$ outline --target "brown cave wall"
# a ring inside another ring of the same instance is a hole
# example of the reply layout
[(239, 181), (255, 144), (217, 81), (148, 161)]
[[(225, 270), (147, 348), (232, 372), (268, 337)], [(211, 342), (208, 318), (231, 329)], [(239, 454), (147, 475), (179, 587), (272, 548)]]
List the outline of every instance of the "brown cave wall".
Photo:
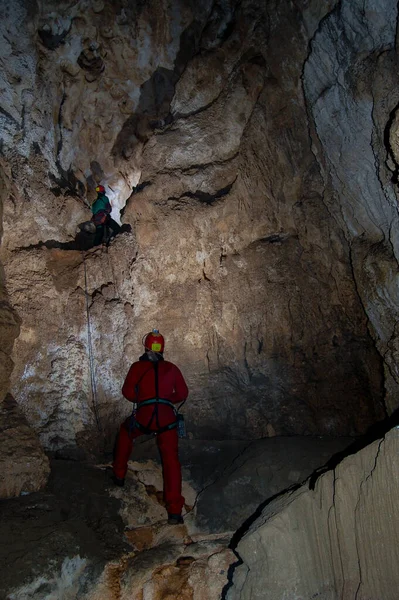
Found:
[[(19, 332), (20, 319), (11, 305), (7, 290), (3, 265), (0, 262), (0, 362), (0, 403), (2, 403), (10, 388), (10, 375), (13, 367), (13, 363), (11, 357), (15, 338), (18, 336)], [(0, 245), (3, 233), (3, 204), (9, 200), (10, 194), (10, 174), (7, 170), (4, 164), (0, 161)]]
[[(5, 14), (6, 25), (13, 33), (3, 79), (13, 98), (7, 98), (5, 153), (15, 181), (14, 201), (6, 204), (7, 231), (2, 251), (10, 295), (23, 323), (14, 351), (13, 392), (48, 448), (93, 444), (98, 414), (103, 437), (110, 440), (119, 420), (129, 412), (129, 405), (121, 401), (120, 388), (129, 365), (140, 354), (142, 334), (157, 325), (167, 338), (167, 356), (180, 364), (192, 391), (186, 409), (189, 432), (196, 437), (260, 437), (277, 434), (358, 434), (384, 415), (382, 361), (368, 330), (361, 289), (354, 280), (353, 256), (345, 229), (326, 200), (333, 189), (311, 138), (313, 124), (303, 97), (301, 78), (311, 39), (322, 19), (337, 4), (313, 2), (296, 8), (287, 2), (204, 3), (200, 6), (175, 4), (160, 22), (155, 16), (163, 13), (163, 4), (154, 1), (132, 12), (127, 3), (92, 3), (83, 16), (81, 3), (40, 3), (30, 14), (22, 0), (18, 3), (21, 19)], [(93, 253), (83, 263), (81, 254), (42, 247), (40, 241), (71, 239), (76, 223), (88, 217), (85, 195), (91, 198), (94, 182), (104, 182), (116, 207), (128, 202), (122, 219), (133, 224), (134, 233), (117, 238), (107, 254)], [(89, 301), (97, 398), (91, 390), (85, 290)], [(30, 54), (30, 61), (19, 61), (17, 51)], [(25, 91), (14, 84), (23, 75)]]
[[(15, 338), (19, 335), (21, 320), (10, 300), (3, 266), (0, 262), (0, 498), (9, 498), (39, 490), (46, 484), (50, 471), (49, 462), (40, 444), (38, 437), (24, 416), (16, 401), (9, 392), (11, 375), (14, 364), (12, 358), (13, 347)], [(3, 204), (11, 201), (13, 194), (12, 176), (10, 170), (1, 159), (0, 164), (0, 244), (3, 232)]]
[[(9, 259), (10, 287), (14, 305), (22, 319), (21, 332), (14, 347), (15, 365), (13, 376), (13, 390), (29, 420), (40, 434), (42, 442), (46, 448), (60, 449), (77, 444), (87, 449), (100, 450), (104, 441), (112, 445), (117, 425), (130, 408), (119, 401), (122, 377), (130, 365), (123, 355), (131, 337), (129, 318), (131, 310), (129, 288), (122, 299), (118, 294), (117, 284), (112, 281), (116, 271), (120, 277), (129, 277), (129, 266), (135, 254), (133, 235), (121, 240), (105, 254), (99, 251), (84, 258), (81, 252), (42, 248), (14, 253)], [(89, 323), (87, 317), (87, 306), (90, 312)]]
[[(296, 26), (296, 14), (281, 5), (276, 12), (276, 32), (260, 26), (257, 33), (244, 33), (247, 14), (244, 8), (240, 18), (239, 38), (245, 40), (237, 51), (234, 32), (218, 52), (237, 57), (224, 89), (209, 91), (202, 107), (197, 99), (209, 71), (209, 57), (194, 61), (180, 79), (172, 106), (177, 114), (172, 127), (145, 145), (141, 177), (148, 185), (129, 201), (125, 218), (135, 220), (138, 241), (146, 267), (139, 281), (144, 285), (147, 271), (155, 272), (154, 286), (159, 309), (154, 312), (156, 321), (171, 313), (169, 328), (180, 346), (182, 338), (174, 330), (186, 331), (185, 338), (191, 347), (182, 360), (195, 375), (193, 382), (200, 387), (190, 419), (205, 435), (246, 435), (251, 431), (260, 436), (274, 433), (359, 432), (382, 414), (382, 364), (367, 329), (367, 321), (354, 283), (349, 248), (340, 227), (332, 219), (323, 197), (325, 185), (311, 148), (306, 113), (300, 85), (301, 68), (307, 52), (306, 40)], [(290, 41), (279, 56), (277, 41), (283, 32)], [(289, 71), (282, 64), (290, 56)], [(241, 127), (243, 135), (235, 137), (236, 128)], [(214, 161), (215, 154), (224, 160)]]

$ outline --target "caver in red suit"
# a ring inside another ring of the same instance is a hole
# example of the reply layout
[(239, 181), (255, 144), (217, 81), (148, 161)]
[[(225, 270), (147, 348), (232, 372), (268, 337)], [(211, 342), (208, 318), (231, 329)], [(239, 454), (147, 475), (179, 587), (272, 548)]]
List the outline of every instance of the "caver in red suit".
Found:
[(164, 498), (168, 514), (168, 522), (173, 524), (182, 523), (181, 513), (184, 503), (184, 499), (181, 493), (181, 468), (178, 456), (178, 437), (176, 425), (176, 418), (172, 405), (183, 402), (188, 397), (188, 389), (182, 374), (177, 366), (163, 359), (164, 337), (155, 330), (146, 336), (144, 344), (145, 348), (145, 353), (138, 361), (133, 363), (129, 370), (122, 389), (123, 396), (130, 401), (137, 403), (137, 411), (135, 421), (130, 417), (122, 423), (117, 442), (113, 467), (115, 484), (123, 485), (127, 469), (127, 463), (133, 448), (134, 439), (145, 433), (155, 433), (162, 461), (164, 485)]

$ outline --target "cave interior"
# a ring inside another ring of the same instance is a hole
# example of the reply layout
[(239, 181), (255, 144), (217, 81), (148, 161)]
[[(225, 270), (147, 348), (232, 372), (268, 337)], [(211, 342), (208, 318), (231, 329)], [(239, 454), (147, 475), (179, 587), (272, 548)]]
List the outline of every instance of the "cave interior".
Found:
[[(0, 0), (1, 71), (0, 240), (0, 482), (2, 579), (0, 597), (9, 600), (109, 600), (297, 598), (338, 598), (396, 600), (397, 578), (392, 540), (399, 524), (385, 504), (377, 512), (389, 516), (389, 523), (376, 518), (370, 507), (379, 500), (363, 491), (375, 480), (388, 489), (386, 501), (391, 503), (399, 483), (392, 471), (399, 400), (398, 185), (399, 161), (399, 115), (398, 4), (392, 0), (263, 0), (111, 0)], [(174, 529), (165, 525), (162, 467), (152, 436), (143, 436), (135, 445), (124, 489), (114, 488), (109, 472), (118, 428), (132, 410), (120, 392), (129, 367), (143, 351), (142, 337), (155, 327), (165, 336), (165, 357), (180, 367), (190, 392), (183, 410), (187, 435), (180, 441), (185, 523)], [(105, 244), (78, 246), (78, 224), (89, 221), (97, 186), (103, 185), (121, 232)], [(332, 515), (307, 514), (307, 505), (331, 494), (337, 539), (324, 530)], [(371, 534), (377, 541), (375, 558), (358, 550)], [(330, 536), (329, 552), (311, 545), (321, 535)], [(360, 510), (379, 526), (361, 524)], [(303, 538), (294, 537), (303, 516)]]

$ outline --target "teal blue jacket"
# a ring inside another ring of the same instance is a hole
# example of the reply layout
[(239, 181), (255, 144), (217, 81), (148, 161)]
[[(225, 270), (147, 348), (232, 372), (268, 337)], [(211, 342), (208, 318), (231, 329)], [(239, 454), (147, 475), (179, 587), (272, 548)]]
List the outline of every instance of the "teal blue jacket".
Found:
[(92, 220), (96, 226), (101, 225), (105, 222), (107, 218), (111, 214), (112, 208), (110, 202), (108, 198), (105, 194), (98, 193), (98, 196), (91, 208), (93, 215)]

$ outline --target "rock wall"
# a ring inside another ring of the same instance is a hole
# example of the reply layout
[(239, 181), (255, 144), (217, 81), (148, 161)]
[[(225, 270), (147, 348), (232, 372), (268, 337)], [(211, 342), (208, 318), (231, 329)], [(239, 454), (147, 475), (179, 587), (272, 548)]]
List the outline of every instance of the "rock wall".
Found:
[(49, 461), (41, 446), (36, 433), (32, 429), (13, 398), (9, 393), (0, 405), (0, 498), (7, 498), (16, 497), (21, 494), (25, 495), (40, 489), (46, 484), (50, 471)]
[(391, 411), (398, 407), (397, 333), (398, 230), (396, 140), (397, 122), (395, 116), (399, 100), (397, 66), (397, 51), (395, 44), (397, 21), (397, 2), (387, 0), (382, 2), (343, 1), (324, 21), (312, 40), (310, 53), (305, 65), (303, 78), (308, 108), (314, 123), (313, 138), (315, 155), (324, 157), (319, 161), (325, 181), (329, 181), (326, 191), (325, 202), (337, 222), (341, 225), (349, 244), (353, 274), (362, 304), (369, 320), (369, 328), (384, 362), (387, 407)]
[[(20, 331), (20, 318), (10, 303), (9, 295), (6, 286), (3, 266), (0, 262), (0, 411), (0, 498), (8, 498), (36, 491), (43, 487), (47, 481), (50, 471), (48, 459), (41, 446), (37, 435), (30, 426), (16, 402), (8, 392), (10, 385), (10, 377), (13, 367), (13, 362), (11, 358), (14, 342)], [(3, 231), (3, 203), (9, 201), (12, 187), (11, 174), (0, 160), (0, 245)]]
[(397, 596), (398, 582), (397, 566), (398, 562), (397, 538), (399, 527), (395, 506), (399, 485), (394, 459), (399, 449), (399, 431), (396, 426), (383, 438), (373, 443), (355, 455), (347, 457), (337, 468), (324, 474), (317, 480), (315, 489), (310, 491), (306, 485), (295, 491), (281, 496), (267, 506), (239, 543), (236, 550), (243, 563), (234, 570), (233, 585), (227, 595), (228, 600), (265, 599), (282, 600), (288, 597), (309, 600), (316, 597), (325, 600), (343, 598), (395, 600)]
[[(4, 269), (0, 262), (0, 338), (1, 342), (0, 349), (0, 405), (9, 391), (10, 379), (10, 375), (13, 367), (13, 363), (11, 357), (14, 341), (19, 333), (19, 326), (20, 322), (16, 313), (12, 308), (6, 288)], [(0, 162), (0, 245), (2, 240), (3, 230), (3, 203), (8, 200), (10, 179), (4, 168), (4, 164)]]
[[(318, 165), (312, 153), (300, 78), (307, 51), (306, 38), (296, 22), (297, 15), (284, 3), (274, 7), (274, 21), (258, 24), (256, 31), (245, 29), (254, 23), (247, 4), (240, 13), (237, 28), (217, 53), (221, 56), (238, 54), (224, 89), (214, 83), (212, 101), (207, 97), (199, 107), (205, 74), (213, 71), (209, 59), (192, 61), (179, 82), (171, 110), (177, 110), (174, 122), (162, 135), (154, 136), (144, 148), (142, 178), (148, 185), (128, 202), (125, 217), (135, 220), (139, 247), (143, 250), (145, 271), (137, 271), (139, 287), (144, 286), (149, 271), (156, 276), (153, 286), (159, 308), (152, 311), (156, 320), (171, 318), (167, 328), (183, 330), (189, 324), (185, 337), (189, 342), (184, 359), (201, 385), (196, 411), (192, 416), (203, 436), (225, 419), (224, 430), (237, 437), (251, 431), (260, 437), (272, 433), (353, 432), (362, 430), (373, 400), (367, 405), (362, 372), (376, 378), (365, 385), (375, 400), (380, 397), (381, 370), (369, 339), (357, 289), (354, 285), (349, 248), (323, 200), (325, 189)], [(288, 40), (281, 56), (278, 51), (278, 40), (284, 35)], [(180, 101), (179, 87), (190, 89), (191, 104), (187, 104), (187, 91)], [(206, 354), (208, 373), (197, 358)], [(351, 415), (352, 402), (362, 409)], [(176, 298), (182, 298), (176, 315)], [(261, 78), (261, 92), (256, 86)], [(241, 98), (236, 97), (242, 85)], [(176, 262), (182, 266), (176, 273)]]
[[(48, 448), (91, 447), (100, 429), (106, 442), (129, 407), (120, 402), (120, 387), (131, 361), (140, 353), (142, 335), (156, 325), (166, 335), (168, 357), (179, 362), (192, 390), (186, 410), (190, 435), (201, 438), (256, 438), (281, 434), (357, 434), (385, 415), (384, 393), (390, 410), (395, 409), (395, 282), (396, 196), (386, 159), (386, 130), (396, 103), (394, 74), (379, 84), (395, 61), (396, 8), (391, 0), (373, 2), (362, 12), (356, 3), (321, 2), (300, 3), (243, 1), (193, 3), (152, 1), (148, 3), (36, 2), (17, 1), (13, 11), (2, 1), (3, 89), (4, 154), (16, 188), (3, 214), (7, 228), (2, 251), (10, 297), (24, 324), (14, 352), (13, 393)], [(107, 254), (90, 252), (83, 263), (81, 254), (50, 247), (71, 240), (76, 224), (86, 218), (94, 186), (105, 183), (116, 215), (123, 206), (123, 220), (133, 224), (133, 234), (117, 238)], [(87, 298), (93, 344), (88, 345)]]

